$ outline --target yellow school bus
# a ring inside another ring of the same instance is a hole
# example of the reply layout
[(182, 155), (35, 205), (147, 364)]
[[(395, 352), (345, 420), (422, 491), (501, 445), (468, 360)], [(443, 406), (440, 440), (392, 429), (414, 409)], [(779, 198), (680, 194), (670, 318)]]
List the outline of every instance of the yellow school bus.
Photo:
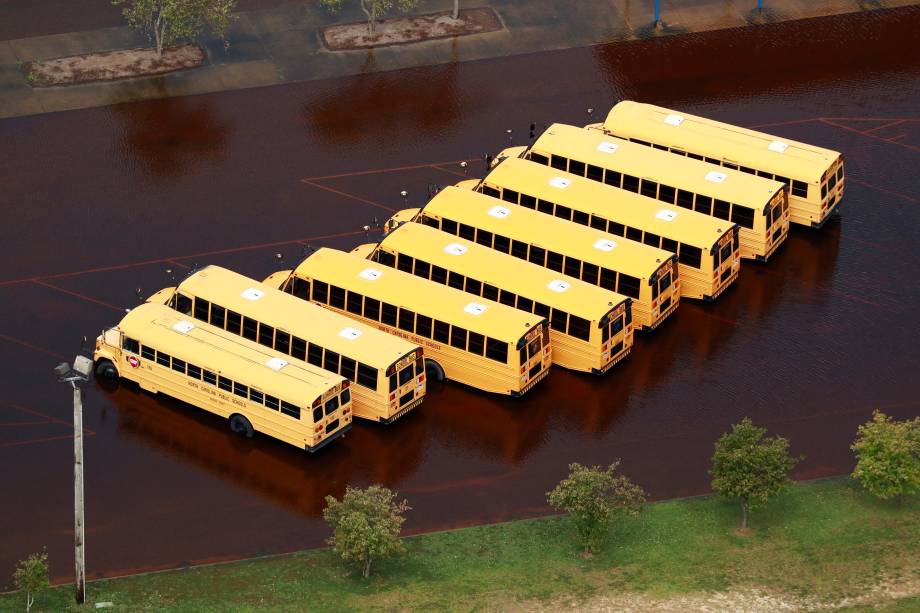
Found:
[(820, 228), (839, 204), (843, 194), (844, 180), (844, 159), (839, 152), (709, 119), (634, 101), (622, 101), (612, 108), (604, 123), (590, 126), (622, 139), (749, 174), (781, 182), (787, 187), (791, 222)]
[(520, 158), (508, 158), (496, 166), (476, 187), (476, 191), (505, 201), (671, 252), (678, 256), (679, 284), (682, 298), (713, 300), (737, 279), (740, 269), (738, 225), (670, 205), (654, 202), (639, 195)]
[(306, 285), (311, 301), (423, 346), (429, 378), (457, 381), (488, 392), (520, 396), (528, 391), (548, 374), (551, 363), (551, 351), (547, 320), (541, 317), (522, 313), (514, 308), (481, 298), (474, 300), (464, 292), (427, 281), (401, 271), (390, 269), (351, 254), (328, 248), (322, 248), (311, 254), (293, 271), (284, 271), (269, 278), (283, 289), (298, 280)]
[(415, 221), (485, 246), (631, 298), (632, 317), (635, 325), (648, 329), (655, 328), (678, 307), (680, 295), (676, 257), (672, 253), (593, 229), (562, 221), (523, 207), (511, 205), (471, 190), (477, 182), (470, 180), (441, 191), (422, 209), (409, 209), (396, 213), (386, 224), (387, 231), (406, 221)]
[[(150, 300), (167, 304), (183, 314), (276, 350), (299, 360), (340, 375), (353, 382), (354, 412), (357, 417), (389, 424), (421, 404), (425, 395), (423, 352), (420, 346), (305, 302), (272, 287), (224, 268), (212, 265), (192, 273), (175, 288), (168, 288), (154, 295)], [(295, 282), (287, 291), (295, 293), (304, 289)]]
[(163, 393), (228, 420), (231, 430), (249, 438), (258, 432), (308, 451), (313, 452), (341, 436), (352, 426), (352, 403), (349, 383), (341, 376), (288, 361), (279, 353), (197, 321), (161, 304), (148, 302), (131, 310), (117, 326), (104, 330), (96, 341), (94, 356), (97, 374), (106, 378), (131, 380), (150, 393)]
[(549, 322), (553, 363), (568, 369), (599, 374), (604, 373), (629, 354), (633, 341), (629, 298), (576, 279), (568, 278), (547, 269), (411, 221), (390, 232), (379, 245), (364, 245), (351, 252), (383, 265), (447, 286), (546, 318)]
[(781, 182), (674, 155), (599, 132), (562, 124), (553, 124), (529, 148), (519, 147), (506, 149), (496, 159), (519, 157), (632, 192), (660, 202), (696, 211), (740, 226), (740, 249), (742, 257), (764, 261), (783, 243), (788, 233), (789, 222), (787, 190)]

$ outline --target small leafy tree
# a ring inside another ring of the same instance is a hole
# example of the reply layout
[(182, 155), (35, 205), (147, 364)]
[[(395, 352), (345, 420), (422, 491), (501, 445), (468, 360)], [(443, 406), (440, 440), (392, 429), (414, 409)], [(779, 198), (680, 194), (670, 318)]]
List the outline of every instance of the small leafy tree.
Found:
[(37, 594), (48, 587), (49, 583), (48, 557), (45, 551), (41, 553), (35, 553), (22, 560), (17, 564), (13, 577), (16, 588), (26, 593), (26, 613), (30, 611)]
[(641, 487), (631, 482), (626, 476), (615, 475), (620, 462), (616, 460), (606, 470), (599, 466), (587, 467), (575, 462), (569, 466), (570, 474), (546, 495), (549, 504), (556, 509), (567, 512), (575, 525), (579, 540), (586, 555), (594, 552), (607, 532), (613, 520), (620, 515), (637, 515), (645, 501), (645, 493)]
[(332, 496), (327, 496), (324, 517), (333, 529), (334, 535), (327, 541), (345, 560), (354, 562), (362, 567), (363, 578), (369, 577), (373, 558), (381, 558), (404, 551), (404, 546), (399, 537), (401, 527), (405, 520), (404, 515), (410, 508), (405, 500), (395, 503), (395, 493), (380, 485), (373, 485), (363, 490), (348, 486), (341, 502)]
[(874, 411), (872, 420), (859, 427), (856, 440), (850, 448), (856, 453), (857, 461), (856, 467), (852, 474), (869, 493), (884, 500), (895, 498), (899, 505), (905, 495), (911, 495), (920, 491), (920, 418), (902, 421), (897, 421), (879, 411)]
[(744, 418), (742, 422), (733, 426), (731, 431), (722, 435), (715, 445), (711, 474), (713, 490), (728, 498), (740, 502), (742, 514), (741, 529), (747, 529), (749, 510), (763, 505), (771, 498), (782, 492), (790, 483), (788, 474), (801, 458), (793, 458), (788, 451), (788, 441), (781, 437), (765, 437), (766, 429), (755, 426), (749, 418)]
[[(361, 9), (367, 17), (369, 34), (372, 36), (376, 33), (376, 24), (379, 17), (392, 9), (395, 4), (401, 12), (406, 12), (415, 8), (419, 4), (420, 0), (359, 0), (359, 4)], [(337, 12), (347, 0), (320, 0), (321, 4), (331, 13)]]
[(237, 0), (112, 0), (113, 5), (126, 5), (122, 12), (131, 27), (142, 31), (155, 41), (158, 55), (162, 55), (163, 48), (182, 40), (194, 39), (207, 28), (216, 36), (223, 38), (233, 19), (232, 13)]

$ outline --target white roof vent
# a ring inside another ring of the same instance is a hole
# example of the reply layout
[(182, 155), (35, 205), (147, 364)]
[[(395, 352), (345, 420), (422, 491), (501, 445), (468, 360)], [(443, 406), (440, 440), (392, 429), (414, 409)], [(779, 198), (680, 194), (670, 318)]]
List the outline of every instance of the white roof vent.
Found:
[(597, 146), (597, 151), (605, 153), (615, 153), (619, 149), (619, 145), (608, 141), (604, 141)]
[(456, 243), (451, 243), (444, 248), (445, 252), (451, 255), (458, 256), (462, 255), (468, 251), (468, 249), (466, 246)]
[(594, 248), (602, 251), (609, 252), (613, 250), (617, 246), (615, 242), (611, 240), (607, 239), (601, 239), (594, 243)]
[(788, 149), (788, 144), (784, 142), (773, 140), (768, 146), (768, 150), (779, 153), (783, 153)]
[(195, 328), (194, 324), (190, 322), (182, 320), (173, 325), (172, 329), (182, 334), (188, 334), (191, 330)]
[(682, 116), (675, 114), (668, 114), (664, 119), (664, 123), (673, 126), (678, 126), (685, 120)]
[(279, 371), (285, 367), (288, 363), (287, 361), (276, 357), (268, 360), (265, 364), (266, 366), (275, 371)]
[(551, 290), (560, 293), (567, 291), (571, 286), (570, 284), (564, 281), (560, 280), (553, 280), (546, 286)]
[(354, 328), (349, 327), (345, 327), (339, 332), (339, 336), (340, 336), (348, 340), (355, 340), (364, 333)]
[(254, 301), (258, 300), (264, 296), (264, 291), (254, 288), (248, 288), (241, 293), (242, 297), (248, 300)]
[(487, 310), (486, 306), (475, 302), (471, 302), (464, 307), (464, 311), (473, 315), (480, 315)]
[(556, 188), (561, 189), (565, 189), (571, 184), (571, 180), (561, 177), (555, 177), (549, 181), (549, 185)]
[(370, 281), (374, 281), (378, 279), (383, 273), (379, 270), (371, 268), (366, 268), (359, 273), (359, 276), (365, 279)]
[(722, 183), (727, 177), (727, 174), (715, 171), (711, 171), (706, 174), (705, 179), (708, 181), (716, 183)]
[(678, 216), (678, 212), (669, 210), (663, 209), (656, 214), (656, 218), (662, 220), (670, 222), (674, 220)]
[(510, 215), (511, 210), (506, 207), (502, 206), (495, 206), (489, 209), (488, 214), (499, 219), (503, 219)]

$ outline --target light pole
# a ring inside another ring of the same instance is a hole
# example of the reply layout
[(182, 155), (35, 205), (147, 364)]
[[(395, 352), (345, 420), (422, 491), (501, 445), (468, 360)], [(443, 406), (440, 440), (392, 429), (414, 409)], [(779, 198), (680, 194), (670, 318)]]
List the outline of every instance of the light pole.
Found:
[(73, 368), (64, 361), (54, 368), (54, 372), (59, 382), (71, 384), (73, 389), (74, 453), (74, 534), (75, 556), (75, 599), (78, 604), (83, 604), (85, 600), (85, 561), (84, 538), (84, 502), (83, 479), (83, 436), (82, 413), (82, 393), (81, 386), (88, 381), (92, 368), (92, 360), (79, 354), (74, 360)]

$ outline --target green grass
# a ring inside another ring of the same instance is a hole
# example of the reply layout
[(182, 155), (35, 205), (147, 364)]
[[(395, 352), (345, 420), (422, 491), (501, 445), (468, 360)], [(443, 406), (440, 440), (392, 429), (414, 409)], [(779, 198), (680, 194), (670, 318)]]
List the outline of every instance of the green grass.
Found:
[[(614, 529), (602, 551), (590, 559), (582, 558), (569, 522), (559, 517), (461, 529), (407, 539), (408, 555), (376, 564), (373, 577), (365, 581), (328, 550), (311, 551), (285, 556), (96, 582), (88, 585), (88, 602), (113, 601), (118, 610), (195, 612), (208, 611), (310, 611), (437, 610), (487, 611), (526, 601), (579, 601), (595, 596), (636, 593), (659, 597), (748, 587), (833, 600), (859, 594), (886, 578), (912, 576), (920, 570), (920, 503), (914, 499), (900, 507), (870, 499), (845, 478), (793, 485), (789, 492), (752, 516), (753, 535), (742, 537), (734, 533), (740, 515), (736, 506), (712, 497), (650, 504), (639, 518), (626, 520)], [(33, 611), (77, 611), (69, 585), (41, 594)], [(22, 610), (20, 594), (0, 596), (0, 610)], [(911, 610), (919, 604), (915, 598), (889, 604), (891, 611)]]

